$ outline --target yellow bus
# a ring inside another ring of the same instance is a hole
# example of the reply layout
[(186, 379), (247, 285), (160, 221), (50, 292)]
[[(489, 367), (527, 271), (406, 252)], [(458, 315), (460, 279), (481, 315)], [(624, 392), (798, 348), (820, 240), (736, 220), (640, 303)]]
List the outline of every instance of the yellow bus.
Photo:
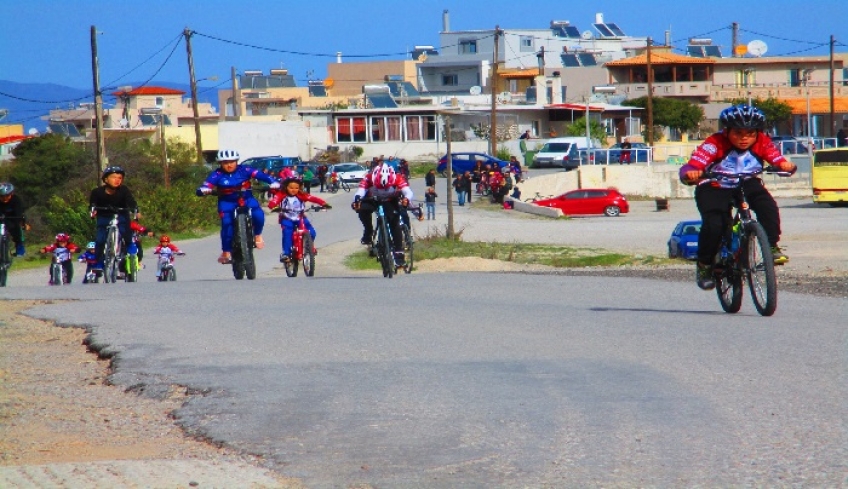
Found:
[(820, 204), (828, 204), (832, 206), (843, 206), (848, 205), (848, 148), (824, 149), (814, 152), (814, 161), (812, 167), (812, 178), (813, 202)]

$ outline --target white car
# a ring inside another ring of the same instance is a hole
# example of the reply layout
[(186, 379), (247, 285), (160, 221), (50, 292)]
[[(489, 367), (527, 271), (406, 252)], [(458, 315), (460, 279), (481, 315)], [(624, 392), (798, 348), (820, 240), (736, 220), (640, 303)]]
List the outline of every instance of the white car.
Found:
[(368, 172), (368, 168), (357, 163), (339, 163), (328, 166), (328, 175), (332, 174), (334, 171), (338, 173), (339, 177), (344, 181), (358, 184), (362, 178), (364, 178)]

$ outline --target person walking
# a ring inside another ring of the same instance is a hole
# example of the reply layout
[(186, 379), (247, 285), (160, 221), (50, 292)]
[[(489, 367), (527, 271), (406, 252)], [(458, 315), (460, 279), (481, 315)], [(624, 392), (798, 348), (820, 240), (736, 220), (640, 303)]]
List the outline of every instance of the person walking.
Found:
[(466, 200), (469, 204), (472, 202), (471, 191), (472, 191), (473, 179), (472, 175), (470, 171), (466, 171), (463, 176), (462, 180), (463, 190)]
[(321, 193), (325, 192), (325, 188), (327, 181), (327, 176), (329, 169), (326, 164), (321, 164), (317, 169), (317, 175), (319, 180), (320, 188)]
[(457, 194), (457, 201), (459, 206), (464, 206), (466, 198), (465, 186), (464, 181), (464, 175), (457, 175), (452, 183), (453, 187)]
[(437, 196), (434, 187), (430, 186), (425, 194), (425, 200), (427, 220), (435, 220), (435, 204)]

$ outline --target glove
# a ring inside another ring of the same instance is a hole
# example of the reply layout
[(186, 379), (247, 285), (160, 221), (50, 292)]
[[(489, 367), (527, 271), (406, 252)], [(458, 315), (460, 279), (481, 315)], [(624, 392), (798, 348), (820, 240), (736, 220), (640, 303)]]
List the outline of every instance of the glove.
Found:
[(699, 170), (691, 170), (683, 174), (685, 183), (692, 185), (698, 182), (702, 175), (703, 175), (703, 171)]
[(281, 188), (281, 186), (280, 182), (274, 182), (269, 185), (269, 188), (273, 190), (277, 190)]
[(212, 189), (208, 187), (200, 187), (198, 190), (199, 193), (203, 195), (208, 195), (212, 193)]

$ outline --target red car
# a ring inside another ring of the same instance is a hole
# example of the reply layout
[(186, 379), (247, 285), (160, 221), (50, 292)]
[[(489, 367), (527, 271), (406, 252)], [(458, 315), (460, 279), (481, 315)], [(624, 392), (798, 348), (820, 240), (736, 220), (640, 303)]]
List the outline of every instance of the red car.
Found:
[(567, 192), (559, 196), (534, 202), (535, 205), (560, 209), (564, 215), (579, 215), (602, 214), (612, 217), (629, 212), (629, 204), (624, 196), (615, 189), (581, 189)]

